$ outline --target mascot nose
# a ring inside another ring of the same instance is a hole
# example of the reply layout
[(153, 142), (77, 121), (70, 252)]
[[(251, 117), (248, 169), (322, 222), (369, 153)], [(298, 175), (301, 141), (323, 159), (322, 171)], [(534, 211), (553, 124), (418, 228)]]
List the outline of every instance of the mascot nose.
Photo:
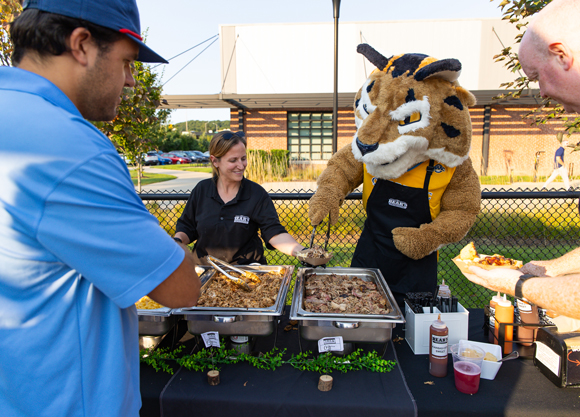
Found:
[(374, 151), (378, 149), (378, 143), (372, 144), (371, 145), (363, 144), (357, 137), (356, 143), (358, 148), (362, 154), (363, 156), (368, 153)]

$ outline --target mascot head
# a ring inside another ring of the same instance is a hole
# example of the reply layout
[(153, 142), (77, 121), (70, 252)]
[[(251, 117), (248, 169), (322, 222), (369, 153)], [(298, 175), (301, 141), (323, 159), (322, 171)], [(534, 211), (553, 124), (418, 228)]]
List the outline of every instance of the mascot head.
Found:
[(385, 179), (397, 178), (416, 165), (426, 160), (433, 159), (450, 167), (458, 166), (468, 158), (471, 140), (471, 122), (467, 106), (475, 105), (475, 97), (456, 82), (461, 70), (461, 63), (455, 59), (440, 60), (420, 54), (407, 54), (386, 58), (367, 44), (362, 44), (356, 49), (378, 68), (371, 74), (357, 94), (355, 100), (355, 119), (357, 130), (352, 143), (352, 152), (357, 160), (365, 164), (370, 175)]

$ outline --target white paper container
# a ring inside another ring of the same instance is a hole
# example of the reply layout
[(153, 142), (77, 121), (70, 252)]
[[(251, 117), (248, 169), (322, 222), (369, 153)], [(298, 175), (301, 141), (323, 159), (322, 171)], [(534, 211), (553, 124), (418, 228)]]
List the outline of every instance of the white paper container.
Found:
[[(483, 362), (481, 376), (482, 379), (493, 380), (496, 376), (503, 362), (493, 362), (484, 360)], [(494, 355), (496, 358), (501, 359), (502, 357), (502, 351), (501, 346), (493, 344), (471, 341), (466, 341), (483, 349), (486, 353), (488, 352)]]

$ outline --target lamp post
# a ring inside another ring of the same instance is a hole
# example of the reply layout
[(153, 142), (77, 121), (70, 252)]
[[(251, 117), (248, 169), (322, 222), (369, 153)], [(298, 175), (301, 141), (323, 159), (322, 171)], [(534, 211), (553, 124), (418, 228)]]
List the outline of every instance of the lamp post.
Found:
[(333, 0), (333, 7), (334, 29), (334, 84), (333, 107), (333, 117), (332, 150), (333, 154), (337, 152), (337, 123), (338, 115), (337, 117), (338, 103), (338, 24), (340, 4), (340, 0)]

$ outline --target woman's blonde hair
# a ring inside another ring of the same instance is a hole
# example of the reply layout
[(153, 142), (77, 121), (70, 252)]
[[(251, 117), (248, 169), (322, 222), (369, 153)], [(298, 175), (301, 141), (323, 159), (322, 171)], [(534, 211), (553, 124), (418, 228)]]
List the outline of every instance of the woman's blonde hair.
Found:
[[(228, 130), (225, 131), (222, 131), (213, 136), (209, 146), (209, 150), (210, 156), (214, 156), (218, 160), (230, 151), (231, 148), (241, 142), (247, 149), (247, 142), (243, 131), (235, 132)], [(219, 175), (219, 171), (212, 162), (211, 164), (213, 179), (217, 181)]]

